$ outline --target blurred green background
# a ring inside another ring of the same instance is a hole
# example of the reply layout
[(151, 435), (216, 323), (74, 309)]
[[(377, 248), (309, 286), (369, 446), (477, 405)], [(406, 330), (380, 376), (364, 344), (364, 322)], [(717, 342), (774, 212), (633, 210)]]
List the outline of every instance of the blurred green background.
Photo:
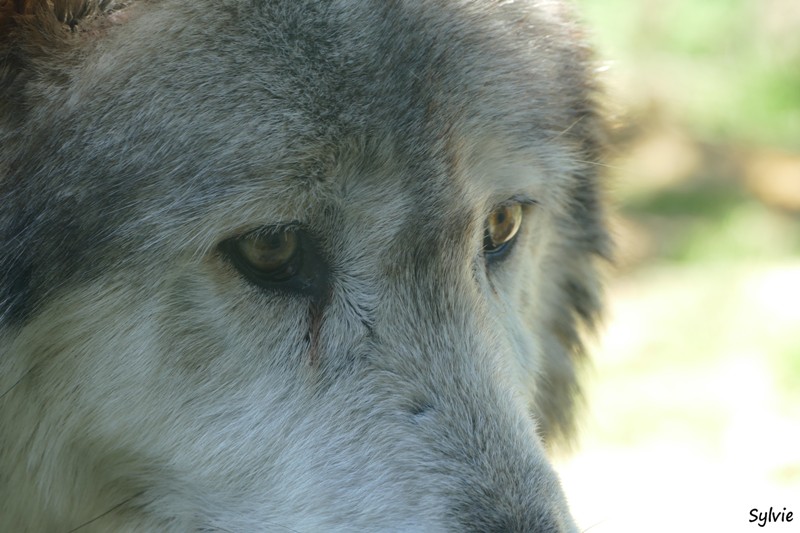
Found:
[(606, 105), (613, 118), (615, 152), (609, 164), (612, 227), (619, 244), (618, 263), (609, 273), (609, 317), (594, 353), (597, 360), (589, 378), (589, 407), (579, 453), (561, 461), (559, 469), (581, 529), (592, 531), (761, 531), (750, 519), (751, 508), (794, 511), (793, 523), (766, 524), (769, 531), (800, 531), (800, 0), (578, 0), (577, 4), (599, 54), (598, 74), (607, 87)]

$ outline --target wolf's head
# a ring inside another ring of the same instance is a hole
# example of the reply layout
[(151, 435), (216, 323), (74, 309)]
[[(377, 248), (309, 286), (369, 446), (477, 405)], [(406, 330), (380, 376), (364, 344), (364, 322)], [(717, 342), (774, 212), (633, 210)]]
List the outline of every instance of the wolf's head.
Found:
[(0, 0), (0, 529), (38, 531), (330, 531), (335, 530), (572, 531), (574, 527), (541, 443), (570, 433), (582, 346), (578, 330), (592, 323), (599, 307), (594, 259), (608, 253), (595, 176), (603, 142), (585, 50), (577, 30), (555, 2), (459, 1), (180, 1)]

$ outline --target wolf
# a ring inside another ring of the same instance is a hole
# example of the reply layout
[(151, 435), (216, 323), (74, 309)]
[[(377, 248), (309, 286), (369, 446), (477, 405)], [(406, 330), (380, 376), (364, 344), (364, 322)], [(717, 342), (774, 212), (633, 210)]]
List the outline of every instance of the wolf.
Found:
[(598, 271), (609, 254), (601, 176), (606, 134), (590, 48), (570, 8), (559, 1), (441, 0), (0, 0), (0, 532), (292, 531), (573, 532), (577, 529), (549, 457), (551, 447), (571, 439), (586, 358), (583, 339), (596, 322), (602, 305)]

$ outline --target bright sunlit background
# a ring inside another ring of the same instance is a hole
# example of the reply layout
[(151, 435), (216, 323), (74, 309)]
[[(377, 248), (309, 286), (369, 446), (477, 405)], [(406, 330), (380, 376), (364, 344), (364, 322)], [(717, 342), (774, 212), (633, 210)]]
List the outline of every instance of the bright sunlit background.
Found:
[[(581, 529), (590, 532), (740, 532), (800, 531), (800, 0), (577, 0), (603, 62), (601, 74), (609, 90), (608, 106), (615, 118), (616, 158), (610, 161), (610, 195), (614, 205), (613, 229), (619, 243), (618, 264), (609, 276), (609, 313), (590, 377), (588, 410), (579, 452), (558, 462), (562, 480)], [(793, 523), (749, 523), (751, 509), (770, 509), (793, 511)]]

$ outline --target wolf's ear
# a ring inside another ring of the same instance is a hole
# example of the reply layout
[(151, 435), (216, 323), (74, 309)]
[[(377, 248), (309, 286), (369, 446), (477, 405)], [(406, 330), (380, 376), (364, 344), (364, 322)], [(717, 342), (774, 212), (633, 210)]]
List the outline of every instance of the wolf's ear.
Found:
[(56, 56), (64, 49), (74, 44), (76, 33), (89, 33), (80, 31), (83, 26), (94, 26), (88, 22), (97, 18), (96, 14), (113, 11), (114, 0), (0, 0), (0, 89), (7, 89), (14, 81), (18, 75), (31, 67), (33, 63)]
[(20, 65), (18, 64), (20, 59), (18, 38), (20, 33), (20, 28), (25, 25), (26, 19), (30, 18), (33, 10), (32, 2), (24, 0), (0, 0), (0, 89), (9, 84), (14, 72)]
[(111, 20), (117, 20), (121, 17), (107, 17), (105, 13), (112, 13), (131, 3), (112, 0), (0, 0), (0, 120), (13, 120), (21, 118), (22, 110), (28, 107), (24, 101), (33, 95), (27, 94), (30, 79), (35, 76), (51, 78), (43, 86), (52, 85), (58, 78), (57, 69), (69, 68), (70, 63), (80, 60), (81, 54), (73, 53), (75, 47), (80, 47), (102, 35), (102, 28)]
[(66, 24), (69, 28), (74, 30), (75, 26), (89, 16), (110, 8), (114, 0), (0, 0), (0, 30), (0, 40), (7, 41), (15, 37), (14, 29), (39, 23), (40, 27), (50, 25)]

